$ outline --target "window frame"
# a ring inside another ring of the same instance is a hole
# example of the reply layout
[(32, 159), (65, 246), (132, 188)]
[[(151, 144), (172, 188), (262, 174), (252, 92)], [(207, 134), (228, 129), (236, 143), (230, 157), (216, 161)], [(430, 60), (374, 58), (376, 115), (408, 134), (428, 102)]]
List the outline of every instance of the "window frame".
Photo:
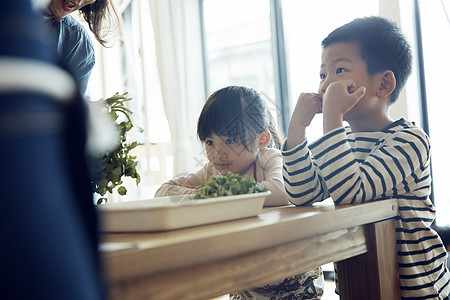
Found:
[[(426, 134), (430, 137), (429, 121), (429, 117), (427, 101), (426, 78), (425, 66), (423, 49), (420, 10), (419, 0), (414, 0), (413, 4), (414, 14), (414, 23), (415, 27), (414, 30), (416, 42), (416, 55), (418, 71), (417, 74), (418, 78), (419, 96), (421, 108), (420, 113), (422, 120), (422, 127)], [(448, 250), (450, 249), (450, 226), (436, 226), (436, 219), (431, 226), (435, 230), (437, 231)], [(430, 199), (434, 205), (435, 205), (433, 180), (431, 182), (431, 190)], [(430, 163), (430, 172), (432, 178), (433, 176), (433, 160)]]
[[(272, 57), (274, 74), (275, 102), (277, 109), (277, 121), (281, 129), (285, 133), (287, 133), (291, 113), (289, 88), (288, 84), (289, 82), (288, 78), (286, 54), (284, 50), (284, 35), (281, 2), (277, 0), (270, 0), (270, 16)], [(201, 18), (200, 18), (202, 50), (203, 62), (205, 95), (208, 95), (210, 87), (209, 85), (208, 58), (208, 54), (206, 42), (206, 37), (203, 0), (199, 0), (199, 9)]]

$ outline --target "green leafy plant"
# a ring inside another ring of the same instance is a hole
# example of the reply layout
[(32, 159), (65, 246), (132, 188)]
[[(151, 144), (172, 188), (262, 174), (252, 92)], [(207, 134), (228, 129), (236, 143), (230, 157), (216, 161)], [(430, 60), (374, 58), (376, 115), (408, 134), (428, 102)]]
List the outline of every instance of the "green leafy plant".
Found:
[(195, 199), (201, 199), (215, 197), (237, 195), (253, 193), (265, 192), (269, 189), (260, 187), (258, 183), (254, 179), (249, 176), (243, 177), (238, 174), (235, 174), (229, 171), (226, 176), (220, 175), (221, 174), (212, 176), (207, 180), (201, 183), (193, 197)]
[[(116, 188), (119, 195), (126, 195), (127, 191), (126, 187), (121, 184), (123, 184), (122, 177), (127, 176), (135, 179), (137, 185), (140, 183), (140, 176), (136, 169), (137, 163), (136, 156), (130, 155), (130, 151), (138, 146), (136, 141), (129, 143), (127, 141), (127, 134), (134, 126), (131, 119), (132, 111), (125, 106), (125, 103), (132, 100), (132, 98), (127, 97), (127, 93), (122, 94), (116, 93), (111, 97), (101, 100), (115, 124), (118, 126), (119, 134), (116, 144), (116, 148), (112, 151), (104, 153), (101, 157), (93, 159), (93, 164), (94, 192), (102, 196), (97, 200), (97, 204), (107, 203), (107, 199), (105, 196), (106, 192), (112, 193)], [(125, 121), (120, 121), (120, 115), (125, 116)], [(143, 130), (136, 126), (137, 130), (141, 131)]]

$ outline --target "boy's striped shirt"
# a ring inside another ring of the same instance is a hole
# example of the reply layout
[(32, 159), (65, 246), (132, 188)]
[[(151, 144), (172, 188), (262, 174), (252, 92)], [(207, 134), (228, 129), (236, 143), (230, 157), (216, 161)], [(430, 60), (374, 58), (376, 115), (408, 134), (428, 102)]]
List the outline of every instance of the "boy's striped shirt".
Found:
[(450, 293), (450, 276), (446, 266), (447, 253), (438, 235), (430, 227), (435, 217), (435, 210), (429, 198), (431, 188), (429, 139), (422, 130), (404, 119), (400, 119), (381, 131), (352, 133), (349, 127), (335, 129), (310, 145), (305, 142), (293, 149), (283, 152), (283, 173), (286, 191), (292, 203), (298, 205), (307, 205), (331, 197), (336, 204), (350, 204), (392, 198), (398, 199), (399, 215), (396, 219), (396, 229), (402, 299), (441, 299)]

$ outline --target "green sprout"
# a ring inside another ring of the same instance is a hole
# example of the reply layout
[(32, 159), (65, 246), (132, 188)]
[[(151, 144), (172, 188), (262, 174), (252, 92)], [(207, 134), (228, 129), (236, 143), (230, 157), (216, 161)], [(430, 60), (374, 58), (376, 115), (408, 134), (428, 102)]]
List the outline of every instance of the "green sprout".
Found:
[(203, 182), (198, 186), (197, 191), (192, 198), (197, 199), (202, 199), (206, 198), (226, 196), (246, 194), (252, 193), (265, 192), (269, 190), (266, 188), (262, 188), (254, 179), (249, 176), (243, 177), (237, 174), (230, 172), (226, 176), (220, 175), (222, 174), (212, 176), (207, 180)]

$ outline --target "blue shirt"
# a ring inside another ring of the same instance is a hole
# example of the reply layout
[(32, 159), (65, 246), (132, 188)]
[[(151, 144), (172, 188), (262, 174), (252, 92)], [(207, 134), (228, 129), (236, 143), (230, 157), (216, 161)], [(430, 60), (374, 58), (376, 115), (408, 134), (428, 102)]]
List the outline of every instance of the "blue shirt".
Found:
[(52, 23), (56, 30), (57, 37), (57, 52), (60, 58), (73, 73), (78, 82), (80, 91), (83, 95), (85, 93), (92, 69), (95, 63), (95, 58), (94, 47), (92, 41), (84, 27), (70, 15), (68, 15), (59, 21)]

